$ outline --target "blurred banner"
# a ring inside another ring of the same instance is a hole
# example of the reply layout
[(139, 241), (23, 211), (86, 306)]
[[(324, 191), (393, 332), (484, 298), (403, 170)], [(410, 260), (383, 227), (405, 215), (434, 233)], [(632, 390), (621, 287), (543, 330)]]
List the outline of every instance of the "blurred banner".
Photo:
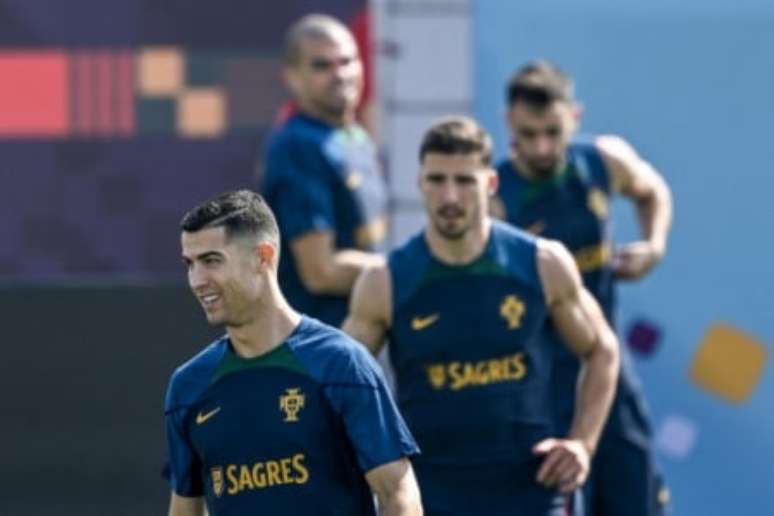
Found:
[(295, 19), (306, 12), (321, 11), (338, 17), (363, 33), (366, 0), (343, 0), (320, 2), (301, 0), (272, 3), (238, 0), (215, 3), (137, 0), (98, 1), (94, 0), (50, 1), (0, 0), (0, 179), (0, 203), (6, 216), (0, 218), (0, 281), (103, 279), (117, 275), (130, 279), (163, 278), (178, 274), (178, 220), (191, 205), (223, 190), (254, 185), (256, 165), (262, 141), (286, 95), (280, 77), (284, 29)]

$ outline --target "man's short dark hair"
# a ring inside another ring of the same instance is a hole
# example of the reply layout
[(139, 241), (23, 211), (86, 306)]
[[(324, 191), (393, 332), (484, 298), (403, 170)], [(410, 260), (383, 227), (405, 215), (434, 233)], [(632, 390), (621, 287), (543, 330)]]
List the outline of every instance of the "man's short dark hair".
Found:
[(287, 31), (285, 37), (285, 55), (284, 57), (286, 65), (295, 66), (300, 62), (302, 41), (309, 40), (329, 40), (338, 34), (346, 34), (352, 37), (348, 28), (341, 22), (337, 19), (331, 16), (323, 14), (309, 14), (304, 16), (291, 25)]
[(481, 164), (489, 167), (492, 157), (492, 140), (488, 133), (474, 119), (464, 116), (452, 116), (440, 120), (433, 124), (426, 132), (420, 146), (419, 158), (421, 163), (428, 153), (453, 154), (468, 154), (479, 153), (481, 158)]
[(196, 232), (207, 228), (224, 227), (227, 239), (238, 237), (251, 237), (261, 240), (268, 240), (279, 246), (279, 232), (276, 220), (271, 210), (263, 198), (254, 191), (244, 189), (223, 193), (198, 205), (183, 216), (180, 225), (181, 229), (186, 232)]
[(574, 102), (574, 84), (569, 75), (550, 62), (541, 60), (528, 63), (517, 71), (509, 80), (506, 91), (506, 99), (509, 107), (513, 107), (518, 102), (523, 102), (534, 109), (543, 110), (555, 101)]

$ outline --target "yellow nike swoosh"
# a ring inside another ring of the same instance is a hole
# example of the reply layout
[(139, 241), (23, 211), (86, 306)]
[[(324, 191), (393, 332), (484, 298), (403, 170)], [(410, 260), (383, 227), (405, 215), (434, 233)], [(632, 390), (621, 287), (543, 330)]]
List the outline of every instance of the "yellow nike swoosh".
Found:
[(207, 413), (198, 412), (196, 419), (196, 425), (200, 425), (204, 423), (210, 419), (222, 409), (218, 407)]
[(420, 331), (428, 327), (436, 322), (439, 318), (440, 314), (436, 313), (426, 317), (414, 317), (411, 322), (411, 326), (414, 331)]

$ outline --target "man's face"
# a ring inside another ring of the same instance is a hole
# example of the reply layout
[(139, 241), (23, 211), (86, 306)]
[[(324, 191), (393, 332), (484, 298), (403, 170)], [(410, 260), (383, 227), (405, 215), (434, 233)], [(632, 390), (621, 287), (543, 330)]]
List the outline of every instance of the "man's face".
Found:
[(456, 240), (464, 237), (470, 229), (481, 223), (487, 212), (488, 197), (495, 192), (497, 185), (497, 177), (493, 170), (481, 165), (481, 156), (478, 152), (466, 154), (448, 154), (429, 152), (423, 157), (419, 180), (428, 216), (435, 229), (446, 239)]
[(255, 304), (260, 298), (263, 284), (258, 274), (258, 257), (250, 240), (245, 238), (227, 239), (224, 227), (216, 227), (193, 232), (182, 232), (181, 239), (183, 261), (187, 268), (189, 286), (203, 307), (209, 323), (215, 325), (239, 326), (248, 322), (254, 317)]
[(332, 33), (326, 38), (307, 38), (300, 41), (300, 61), (287, 69), (289, 83), (301, 104), (312, 107), (315, 111), (337, 118), (356, 108), (360, 98), (363, 82), (363, 68), (355, 42), (349, 34), (337, 31)]
[(510, 126), (518, 159), (539, 177), (549, 177), (556, 173), (563, 163), (567, 147), (577, 127), (577, 109), (575, 105), (564, 101), (554, 101), (541, 110), (524, 102), (517, 101), (510, 109), (508, 113), (508, 122)]

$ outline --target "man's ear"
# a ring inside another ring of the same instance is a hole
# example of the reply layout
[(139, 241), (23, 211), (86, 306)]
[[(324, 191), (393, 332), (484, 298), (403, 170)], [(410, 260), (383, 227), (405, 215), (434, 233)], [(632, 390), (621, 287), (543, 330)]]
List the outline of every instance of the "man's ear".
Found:
[(273, 244), (263, 241), (265, 242), (261, 242), (257, 245), (256, 252), (258, 259), (259, 265), (264, 266), (273, 267), (275, 264), (277, 256), (277, 248)]
[(499, 177), (496, 170), (492, 169), (489, 169), (489, 174), (487, 180), (487, 192), (490, 197), (495, 195), (499, 188)]

